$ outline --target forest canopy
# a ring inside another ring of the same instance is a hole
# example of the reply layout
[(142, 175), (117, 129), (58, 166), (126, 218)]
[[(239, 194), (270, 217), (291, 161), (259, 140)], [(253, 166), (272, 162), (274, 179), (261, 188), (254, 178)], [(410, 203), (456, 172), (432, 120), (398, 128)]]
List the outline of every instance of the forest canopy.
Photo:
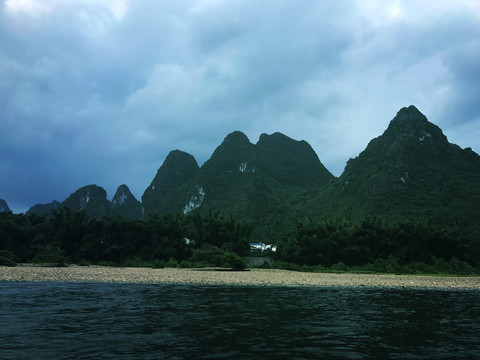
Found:
[[(50, 216), (15, 214), (8, 212), (0, 212), (0, 257), (6, 261), (26, 263), (68, 263), (85, 264), (171, 266), (231, 266), (244, 267), (241, 258), (251, 255), (249, 245), (252, 240), (253, 225), (235, 220), (233, 216), (211, 211), (206, 214), (195, 212), (188, 215), (174, 214), (160, 215), (151, 213), (147, 219), (129, 219), (118, 216), (113, 217), (91, 218), (82, 210), (72, 211), (67, 208), (62, 208), (52, 212)], [(278, 250), (261, 254), (275, 259), (276, 266), (295, 269), (350, 270), (385, 272), (480, 273), (480, 239), (470, 234), (464, 234), (461, 227), (433, 225), (422, 219), (408, 219), (392, 222), (384, 218), (370, 217), (360, 221), (345, 219), (331, 219), (313, 220), (307, 217), (296, 221), (296, 227), (275, 240)]]

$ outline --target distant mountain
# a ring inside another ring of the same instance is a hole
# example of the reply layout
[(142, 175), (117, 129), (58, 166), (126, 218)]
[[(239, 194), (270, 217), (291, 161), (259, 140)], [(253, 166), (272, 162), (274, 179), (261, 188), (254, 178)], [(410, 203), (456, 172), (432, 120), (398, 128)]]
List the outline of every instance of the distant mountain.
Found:
[[(279, 133), (268, 135), (263, 133), (256, 145), (252, 144), (244, 133), (237, 131), (228, 135), (200, 169), (194, 167), (193, 163), (188, 167), (184, 166), (186, 156), (172, 158), (169, 154), (151, 185), (144, 194), (142, 198), (146, 212), (179, 212), (187, 214), (195, 210), (202, 212), (219, 210), (227, 214), (231, 214), (241, 220), (247, 220), (258, 224), (259, 236), (266, 236), (274, 229), (279, 230), (292, 225), (294, 218), (295, 206), (291, 206), (290, 201), (299, 195), (325, 185), (334, 177), (322, 164), (309, 144), (304, 141), (297, 141)], [(189, 169), (189, 172), (179, 172), (186, 175), (173, 177), (176, 181), (166, 182), (170, 179), (167, 164), (170, 169)], [(158, 186), (169, 191), (158, 192), (153, 196)], [(173, 184), (166, 188), (165, 183)]]
[(113, 216), (121, 216), (129, 218), (138, 218), (142, 217), (142, 205), (131, 193), (127, 185), (122, 185), (119, 186), (111, 202), (107, 200), (107, 192), (103, 188), (96, 185), (87, 185), (75, 191), (60, 204), (57, 200), (47, 204), (36, 204), (29, 209), (26, 214), (34, 214), (40, 216), (48, 216), (53, 211), (62, 207), (66, 207), (73, 211), (80, 209), (84, 209), (87, 215), (92, 217)]
[(170, 152), (162, 165), (158, 170), (156, 175), (148, 188), (144, 192), (142, 196), (142, 204), (146, 214), (154, 212), (163, 213), (175, 211), (180, 212), (182, 207), (186, 200), (185, 192), (185, 188), (198, 172), (199, 168), (197, 163), (193, 156), (185, 152), (179, 150), (175, 150)]
[(9, 212), (11, 211), (6, 201), (2, 199), (0, 199), (0, 212)]
[(125, 217), (130, 218), (140, 218), (142, 215), (142, 204), (133, 196), (128, 187), (128, 186), (123, 184), (119, 186), (110, 204), (110, 215), (116, 215)]
[(46, 204), (37, 204), (31, 207), (26, 213), (27, 215), (32, 214), (34, 214), (38, 216), (48, 216), (54, 210), (58, 209), (61, 204), (57, 201), (55, 200), (51, 202)]
[(317, 195), (314, 202), (309, 204), (310, 210), (321, 209), (326, 213), (338, 215), (348, 215), (359, 219), (371, 215), (387, 216), (391, 218), (421, 217), (440, 223), (453, 223), (470, 219), (480, 225), (480, 157), (469, 148), (463, 149), (449, 142), (439, 127), (429, 122), (425, 116), (413, 105), (400, 110), (382, 135), (370, 141), (367, 147), (357, 158), (349, 160), (343, 174), (327, 188)]
[(87, 215), (94, 217), (101, 217), (109, 214), (110, 204), (107, 198), (107, 192), (103, 188), (96, 185), (87, 185), (77, 190), (64, 200), (61, 205), (72, 210), (84, 209)]

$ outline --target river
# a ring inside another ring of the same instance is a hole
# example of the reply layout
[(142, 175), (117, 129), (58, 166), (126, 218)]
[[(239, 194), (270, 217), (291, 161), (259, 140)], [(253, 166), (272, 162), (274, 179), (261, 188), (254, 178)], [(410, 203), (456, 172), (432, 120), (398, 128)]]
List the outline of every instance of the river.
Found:
[(480, 358), (480, 290), (435, 290), (352, 287), (271, 287), (183, 285), (70, 283), (54, 282), (0, 282), (0, 359), (311, 359), (333, 358), (344, 359), (471, 359)]

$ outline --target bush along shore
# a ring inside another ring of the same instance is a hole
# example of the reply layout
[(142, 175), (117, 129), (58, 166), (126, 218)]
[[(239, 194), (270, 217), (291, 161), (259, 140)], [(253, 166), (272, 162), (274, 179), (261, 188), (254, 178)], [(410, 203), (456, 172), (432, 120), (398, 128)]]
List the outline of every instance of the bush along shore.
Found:
[[(480, 275), (480, 239), (474, 234), (464, 234), (461, 227), (433, 225), (419, 219), (390, 222), (385, 219), (371, 218), (360, 221), (341, 219), (325, 219), (317, 221), (306, 218), (298, 221), (296, 226), (275, 241), (277, 251), (251, 252), (249, 244), (252, 240), (253, 226), (217, 212), (202, 214), (195, 212), (187, 216), (179, 215), (151, 215), (146, 219), (129, 219), (118, 217), (89, 218), (83, 210), (73, 211), (63, 208), (55, 211), (49, 216), (14, 214), (7, 212), (0, 213), (0, 265), (11, 266), (17, 263), (99, 265), (130, 267), (173, 268), (194, 268), (215, 267), (238, 270), (254, 267), (316, 272), (475, 275)], [(252, 258), (258, 258), (252, 263), (248, 260)]]

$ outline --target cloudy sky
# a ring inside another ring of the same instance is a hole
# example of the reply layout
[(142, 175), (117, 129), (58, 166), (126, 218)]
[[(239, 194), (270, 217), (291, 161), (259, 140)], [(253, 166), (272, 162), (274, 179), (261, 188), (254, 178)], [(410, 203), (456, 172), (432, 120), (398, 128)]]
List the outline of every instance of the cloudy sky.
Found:
[(261, 133), (281, 132), (295, 139), (308, 141), (326, 167), (337, 177), (341, 174), (347, 160), (357, 156), (372, 138), (380, 135), (401, 107), (413, 104), (444, 131), (450, 141), (480, 153), (480, 2), (476, 0), (371, 1), (327, 0), (230, 1), (216, 0), (135, 1), (119, 0), (1, 0), (0, 11), (0, 198), (5, 199), (14, 212), (25, 211), (34, 204), (64, 199), (81, 186), (95, 184), (106, 188), (110, 200), (119, 184), (126, 183), (139, 200), (170, 150), (178, 149), (191, 153), (200, 165), (208, 159), (227, 134), (235, 130), (242, 130), (254, 144)]

